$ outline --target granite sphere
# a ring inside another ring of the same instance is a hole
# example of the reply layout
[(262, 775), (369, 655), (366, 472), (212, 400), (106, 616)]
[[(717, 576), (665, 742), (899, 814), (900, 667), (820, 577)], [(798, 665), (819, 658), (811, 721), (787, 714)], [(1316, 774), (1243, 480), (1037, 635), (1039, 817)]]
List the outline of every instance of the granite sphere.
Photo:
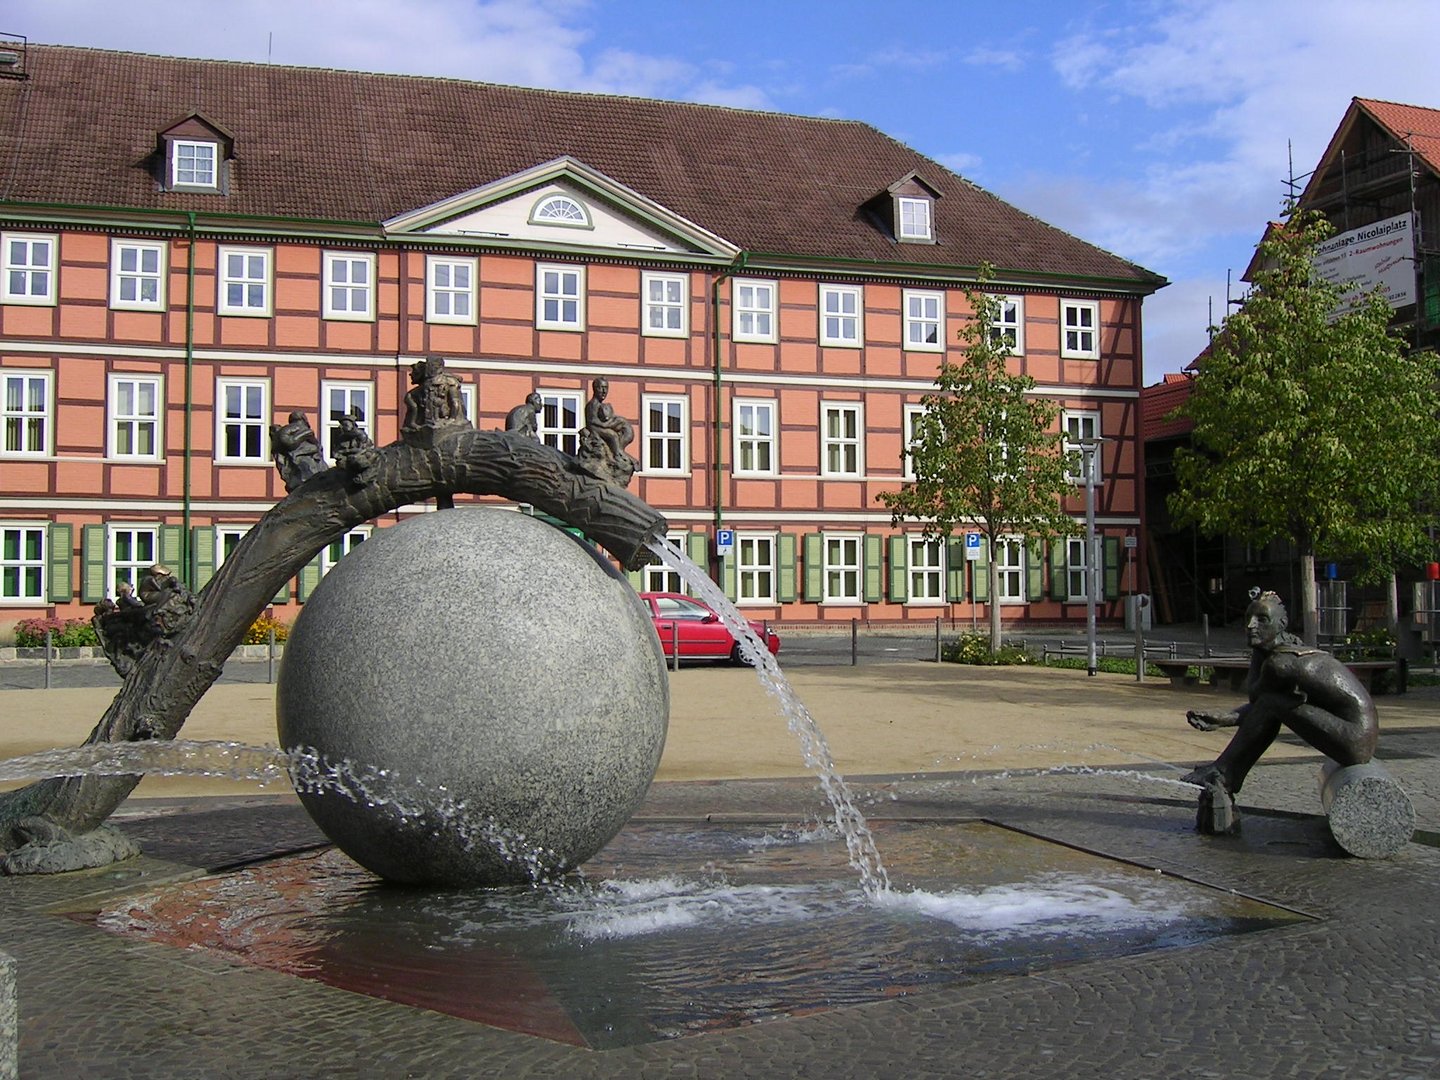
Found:
[(369, 798), (308, 789), (297, 769), (297, 792), (317, 825), (355, 861), (392, 882), (439, 885), (494, 885), (529, 881), (574, 867), (600, 850), (638, 808), (658, 766), (667, 730), (669, 699), (664, 658), (649, 616), (624, 577), (601, 554), (566, 532), (519, 512), (470, 506), (426, 514), (375, 532), (333, 568), (310, 596), (287, 641), (276, 694), (280, 745), (313, 748), (329, 767), (341, 762), (348, 787), (368, 789)]

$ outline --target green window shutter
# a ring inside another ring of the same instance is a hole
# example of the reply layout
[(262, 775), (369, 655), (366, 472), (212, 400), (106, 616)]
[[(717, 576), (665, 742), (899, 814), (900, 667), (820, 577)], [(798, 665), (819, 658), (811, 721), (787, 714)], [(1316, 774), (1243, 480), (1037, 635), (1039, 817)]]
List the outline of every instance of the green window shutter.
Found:
[(51, 603), (66, 603), (72, 600), (74, 592), (73, 567), (73, 525), (54, 523), (48, 527), (46, 555), (47, 559), (47, 597)]
[(1027, 586), (1027, 600), (1032, 603), (1045, 599), (1043, 575), (1044, 553), (1043, 541), (1033, 539), (1026, 542), (1025, 551)]
[(709, 538), (707, 532), (701, 531), (688, 533), (686, 538), (685, 549), (687, 557), (703, 571), (708, 573), (709, 555)]
[(189, 568), (183, 565), (184, 549), (184, 527), (176, 525), (161, 525), (160, 530), (160, 561), (178, 576), (187, 577)]
[(980, 557), (971, 563), (973, 578), (973, 598), (975, 602), (982, 603), (988, 602), (990, 597), (989, 586), (989, 538), (982, 535), (980, 546)]
[(1113, 600), (1119, 597), (1121, 559), (1120, 558), (1121, 545), (1120, 538), (1108, 535), (1104, 540), (1104, 599)]
[(797, 538), (795, 534), (787, 533), (780, 533), (777, 538), (777, 577), (776, 600), (781, 603), (791, 603), (797, 599), (797, 569), (796, 565), (797, 547)]
[(626, 570), (626, 577), (632, 587), (637, 593), (642, 591), (644, 572), (643, 570)]
[(92, 524), (82, 526), (82, 577), (81, 600), (86, 603), (97, 603), (106, 598), (107, 591), (106, 572), (106, 548), (107, 530), (105, 525)]
[(963, 536), (951, 536), (944, 539), (947, 574), (946, 578), (947, 600), (951, 602), (962, 602), (966, 594), (965, 580), (966, 562)]
[(806, 601), (821, 602), (824, 596), (823, 547), (824, 541), (823, 534), (807, 534), (804, 538), (804, 597)]
[(889, 601), (903, 604), (908, 598), (908, 538), (903, 535), (889, 537)]
[(289, 602), (291, 593), (291, 588), (290, 581), (286, 581), (281, 587), (271, 602), (273, 604), (285, 604)]
[(1067, 560), (1066, 562), (1067, 544), (1066, 539), (1054, 539), (1050, 546), (1051, 600), (1062, 601), (1068, 600)]
[(863, 597), (866, 603), (878, 603), (884, 599), (884, 570), (883, 561), (884, 539), (880, 535), (866, 534), (863, 538)]
[(192, 527), (192, 541), (191, 545), (192, 565), (190, 577), (190, 586), (193, 591), (199, 592), (215, 574), (216, 536), (214, 527), (204, 526)]
[(311, 562), (302, 567), (298, 575), (298, 581), (297, 598), (299, 603), (305, 603), (321, 580), (321, 556), (317, 555)]
[(738, 599), (738, 586), (736, 569), (737, 553), (733, 550), (729, 553), (720, 557), (721, 586), (727, 597), (733, 602)]

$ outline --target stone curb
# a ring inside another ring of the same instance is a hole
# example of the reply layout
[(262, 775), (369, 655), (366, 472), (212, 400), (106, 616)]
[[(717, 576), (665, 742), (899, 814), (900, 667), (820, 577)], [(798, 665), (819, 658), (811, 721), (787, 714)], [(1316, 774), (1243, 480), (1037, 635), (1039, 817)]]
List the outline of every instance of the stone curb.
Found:
[(18, 1007), (15, 972), (15, 961), (7, 954), (0, 952), (0, 1080), (16, 1080), (19, 1074), (18, 1065)]

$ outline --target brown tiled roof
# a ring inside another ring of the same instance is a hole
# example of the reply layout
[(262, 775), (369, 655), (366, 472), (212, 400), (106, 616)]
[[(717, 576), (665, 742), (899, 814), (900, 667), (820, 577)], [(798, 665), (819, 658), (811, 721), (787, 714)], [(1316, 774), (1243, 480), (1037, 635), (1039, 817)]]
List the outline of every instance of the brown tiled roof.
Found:
[[(375, 224), (567, 154), (752, 253), (967, 268), (988, 259), (1002, 270), (1113, 280), (1143, 293), (1165, 284), (1159, 276), (1037, 220), (866, 124), (626, 97), (555, 92), (444, 79), (176, 58), (58, 46), (30, 45), (25, 59), (28, 80), (0, 80), (0, 200), (191, 210)], [(159, 191), (150, 167), (159, 131), (192, 111), (235, 136), (234, 183), (225, 197)], [(862, 205), (912, 170), (943, 195), (935, 203), (936, 245), (896, 244), (861, 211)]]
[(1372, 116), (1380, 125), (1389, 130), (1399, 143), (1409, 142), (1420, 160), (1436, 175), (1440, 177), (1440, 110), (1371, 99), (1354, 98), (1354, 105)]
[(1166, 373), (1163, 382), (1141, 389), (1141, 438), (1145, 441), (1176, 437), (1190, 433), (1194, 426), (1193, 420), (1186, 418), (1168, 418), (1174, 410), (1188, 400), (1193, 384), (1193, 376), (1176, 373)]

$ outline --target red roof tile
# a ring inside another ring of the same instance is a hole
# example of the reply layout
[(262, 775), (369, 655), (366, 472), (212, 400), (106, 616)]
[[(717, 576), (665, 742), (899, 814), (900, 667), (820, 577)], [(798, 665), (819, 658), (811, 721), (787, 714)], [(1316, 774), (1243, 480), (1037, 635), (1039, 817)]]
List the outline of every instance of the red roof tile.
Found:
[[(372, 225), (567, 154), (752, 253), (944, 269), (970, 268), (987, 259), (1000, 269), (1112, 282), (1130, 291), (1150, 292), (1166, 283), (1159, 276), (1037, 220), (866, 124), (626, 97), (557, 92), (444, 79), (177, 58), (32, 44), (26, 55), (27, 80), (0, 80), (0, 200), (347, 221)], [(154, 178), (157, 132), (193, 111), (235, 136), (230, 193), (220, 196), (162, 191)], [(935, 245), (897, 244), (860, 207), (912, 171), (937, 190)]]

